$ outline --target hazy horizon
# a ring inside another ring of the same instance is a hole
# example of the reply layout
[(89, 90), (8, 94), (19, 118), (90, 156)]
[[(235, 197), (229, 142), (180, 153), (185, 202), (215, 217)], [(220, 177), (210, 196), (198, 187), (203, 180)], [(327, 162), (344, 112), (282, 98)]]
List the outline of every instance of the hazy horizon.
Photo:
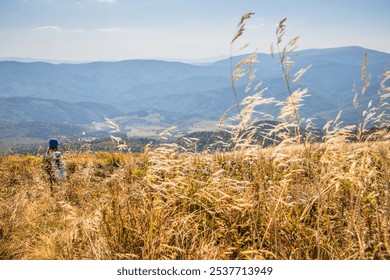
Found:
[[(210, 57), (206, 57), (197, 59), (177, 58), (126, 58), (115, 60), (83, 60), (77, 61), (71, 60), (51, 59), (45, 58), (23, 57), (0, 57), (0, 62), (8, 61), (12, 61), (25, 63), (38, 62), (43, 62), (53, 64), (79, 64), (99, 62), (118, 62), (134, 60), (151, 60), (171, 62), (177, 62), (189, 64), (200, 65), (206, 65), (220, 61), (226, 59), (230, 57), (229, 55), (221, 56)], [(303, 49), (296, 52), (315, 50), (340, 49), (345, 48), (364, 48), (360, 46), (339, 46), (341, 47), (329, 48), (315, 48)], [(372, 49), (368, 50), (389, 54), (390, 52), (386, 52), (378, 50)], [(268, 53), (259, 52), (257, 53), (260, 54), (271, 55), (269, 51)]]

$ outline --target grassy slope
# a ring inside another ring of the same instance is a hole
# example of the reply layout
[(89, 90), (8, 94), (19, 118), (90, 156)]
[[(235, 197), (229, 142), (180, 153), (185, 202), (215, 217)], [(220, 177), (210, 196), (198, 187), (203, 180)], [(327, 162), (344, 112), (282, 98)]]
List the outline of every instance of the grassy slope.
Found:
[(0, 158), (0, 259), (390, 259), (390, 186), (390, 142), (386, 141), (355, 144), (310, 145), (305, 148), (298, 146), (248, 150), (244, 153), (188, 154), (177, 154), (172, 147), (164, 147), (141, 154), (65, 154), (69, 181), (51, 196), (48, 182), (39, 166), (40, 158), (29, 156), (8, 156)]

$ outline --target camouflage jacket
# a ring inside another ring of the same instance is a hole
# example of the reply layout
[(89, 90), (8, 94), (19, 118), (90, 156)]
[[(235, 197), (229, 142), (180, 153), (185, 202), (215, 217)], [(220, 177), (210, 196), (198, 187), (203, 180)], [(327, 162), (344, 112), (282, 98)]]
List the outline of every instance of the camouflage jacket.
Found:
[(52, 152), (48, 154), (44, 154), (44, 160), (42, 166), (42, 168), (49, 174), (51, 182), (57, 182), (62, 180), (66, 180), (65, 163), (62, 159), (62, 155), (60, 151), (52, 151)]

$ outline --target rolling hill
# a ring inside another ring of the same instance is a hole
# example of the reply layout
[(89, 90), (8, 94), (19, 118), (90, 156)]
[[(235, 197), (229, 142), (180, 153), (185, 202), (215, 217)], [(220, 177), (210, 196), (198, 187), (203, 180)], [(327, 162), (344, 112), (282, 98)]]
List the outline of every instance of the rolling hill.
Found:
[[(127, 131), (129, 136), (152, 136), (169, 126), (178, 125), (182, 132), (212, 129), (211, 123), (216, 122), (234, 102), (230, 77), (230, 59), (226, 59), (207, 65), (195, 65), (183, 63), (152, 60), (132, 60), (116, 62), (99, 62), (75, 64), (53, 64), (41, 62), (33, 62), (27, 63), (11, 61), (0, 61), (0, 122), (42, 122), (81, 125), (104, 122), (104, 117), (111, 118)], [(295, 88), (308, 88), (310, 93), (301, 112), (302, 117), (315, 117), (319, 126), (333, 118), (342, 110), (344, 123), (351, 124), (358, 122), (360, 114), (371, 99), (374, 105), (378, 103), (378, 91), (382, 73), (390, 68), (390, 54), (368, 50), (368, 58), (367, 71), (370, 75), (370, 86), (365, 95), (360, 97), (358, 111), (352, 105), (353, 94), (352, 89), (355, 83), (357, 88), (361, 87), (361, 69), (365, 50), (357, 46), (331, 49), (315, 49), (296, 52), (293, 73), (303, 67), (312, 66)], [(266, 54), (258, 54), (257, 73), (256, 82), (261, 80), (268, 89), (263, 96), (284, 100), (288, 95), (277, 60)], [(244, 81), (237, 85), (238, 96), (241, 101), (244, 97)], [(268, 113), (278, 115), (278, 108), (260, 108)], [(244, 57), (234, 57), (234, 63)]]

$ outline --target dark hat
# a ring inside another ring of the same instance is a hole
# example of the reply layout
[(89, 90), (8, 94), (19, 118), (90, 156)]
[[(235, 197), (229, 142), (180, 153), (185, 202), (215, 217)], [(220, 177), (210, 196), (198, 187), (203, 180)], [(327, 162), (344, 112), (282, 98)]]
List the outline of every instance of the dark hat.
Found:
[(59, 141), (56, 139), (51, 139), (49, 142), (49, 147), (52, 148), (53, 148), (59, 145)]

